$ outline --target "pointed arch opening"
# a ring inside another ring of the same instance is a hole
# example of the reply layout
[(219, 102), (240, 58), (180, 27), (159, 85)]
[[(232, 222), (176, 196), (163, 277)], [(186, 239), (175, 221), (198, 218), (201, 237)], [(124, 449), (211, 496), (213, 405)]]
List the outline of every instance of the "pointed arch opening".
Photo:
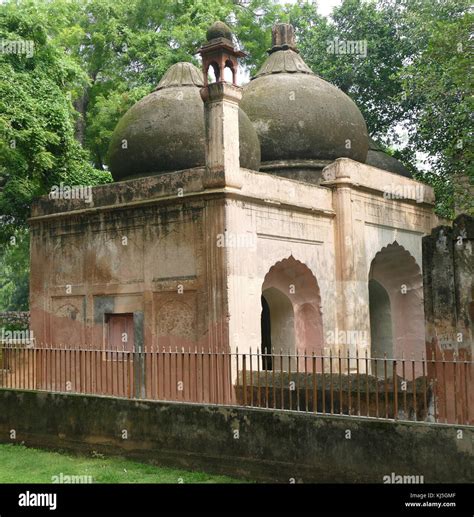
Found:
[[(323, 327), (320, 292), (318, 283), (312, 271), (303, 263), (291, 256), (272, 266), (265, 277), (262, 287), (261, 345), (262, 353), (265, 349), (268, 353), (290, 355), (315, 352), (319, 351), (323, 345)], [(271, 367), (277, 369), (286, 369), (294, 364), (287, 360), (281, 366), (276, 359)], [(261, 366), (270, 367), (268, 362)]]
[(421, 270), (413, 256), (402, 246), (395, 241), (378, 252), (372, 261), (368, 281), (371, 337), (371, 357), (382, 357), (386, 353), (388, 357), (399, 357), (403, 355), (420, 357), (425, 347), (425, 338), (422, 275)]

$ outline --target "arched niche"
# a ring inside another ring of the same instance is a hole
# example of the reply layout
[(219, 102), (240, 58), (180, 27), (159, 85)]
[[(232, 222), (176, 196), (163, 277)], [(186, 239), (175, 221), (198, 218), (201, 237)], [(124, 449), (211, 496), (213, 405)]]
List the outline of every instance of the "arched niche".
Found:
[[(412, 255), (402, 246), (395, 241), (378, 252), (372, 260), (368, 279), (369, 299), (369, 308), (371, 316), (371, 351), (378, 351), (388, 347), (390, 326), (392, 331), (392, 338), (391, 357), (397, 358), (403, 355), (420, 357), (425, 348), (425, 336), (422, 279), (421, 269)], [(376, 317), (379, 321), (375, 322)]]

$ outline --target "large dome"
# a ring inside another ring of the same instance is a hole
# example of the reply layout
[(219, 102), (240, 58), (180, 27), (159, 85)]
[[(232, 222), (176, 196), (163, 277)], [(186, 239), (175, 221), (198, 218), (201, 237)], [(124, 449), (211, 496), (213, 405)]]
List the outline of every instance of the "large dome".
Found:
[[(205, 135), (203, 102), (200, 96), (200, 89), (203, 85), (203, 74), (191, 63), (177, 63), (166, 72), (155, 91), (143, 98), (128, 110), (116, 126), (109, 148), (109, 163), (111, 172), (115, 181), (197, 167), (205, 166)], [(257, 135), (248, 117), (243, 111), (239, 110), (240, 158), (242, 167), (255, 170), (260, 168), (260, 146)]]
[(349, 97), (336, 87), (314, 74), (298, 53), (294, 44), (293, 29), (291, 25), (281, 24), (273, 28), (273, 47), (268, 58), (254, 78), (244, 88), (241, 106), (248, 115), (257, 131), (261, 142), (262, 166), (267, 162), (289, 161), (314, 161), (324, 163), (344, 156), (365, 163), (368, 149), (368, 136), (365, 121), (357, 106)]

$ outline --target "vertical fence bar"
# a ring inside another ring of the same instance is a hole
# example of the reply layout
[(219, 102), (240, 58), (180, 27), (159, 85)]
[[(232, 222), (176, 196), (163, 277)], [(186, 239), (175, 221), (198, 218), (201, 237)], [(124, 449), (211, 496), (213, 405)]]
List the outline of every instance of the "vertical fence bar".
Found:
[(307, 353), (305, 348), (304, 351), (304, 364), (305, 374), (304, 379), (305, 399), (305, 411), (308, 412), (308, 395), (309, 397), (307, 382), (307, 378), (308, 374), (307, 369)]
[(322, 349), (320, 350), (321, 356), (321, 362), (322, 380), (322, 384), (321, 382), (322, 388), (321, 387), (322, 394), (322, 413), (325, 414), (326, 412), (326, 394), (325, 377), (324, 354), (323, 350)]
[(352, 415), (352, 388), (351, 377), (350, 352), (348, 349), (347, 356), (347, 369), (348, 389), (348, 415)]
[(359, 356), (359, 352), (357, 347), (356, 352), (356, 365), (357, 385), (357, 415), (360, 416), (361, 414), (361, 406), (360, 385), (360, 373)]
[(26, 376), (25, 372), (27, 365), (26, 352), (26, 348), (22, 348), (23, 357), (22, 366), (22, 371), (23, 375), (22, 376), (22, 380), (21, 385), (22, 383), (22, 389), (25, 389), (26, 387)]
[(291, 359), (290, 352), (288, 352), (288, 384), (289, 404), (289, 409), (292, 410), (292, 390), (294, 383), (292, 383), (291, 376)]
[(242, 357), (242, 365), (243, 375), (242, 379), (243, 391), (243, 401), (245, 407), (247, 405), (247, 401), (246, 372), (246, 354), (244, 353)]
[[(236, 359), (236, 369), (237, 373), (236, 384), (237, 392), (238, 394), (240, 386), (239, 371), (239, 356), (238, 347), (236, 347), (236, 355), (235, 353)], [(242, 400), (243, 398), (243, 392), (242, 394)]]
[(182, 381), (181, 390), (181, 400), (184, 400), (185, 396), (184, 398), (185, 377), (184, 370), (184, 349), (182, 346), (181, 351), (181, 383)]
[(343, 397), (342, 376), (342, 366), (341, 351), (339, 347), (338, 354), (338, 360), (339, 380), (339, 414), (343, 414)]
[[(466, 415), (465, 420), (463, 423), (466, 425), (470, 425), (469, 404), (469, 396), (468, 396), (470, 392), (468, 388), (468, 363), (466, 359), (465, 358), (464, 365), (464, 375), (465, 397), (465, 403)], [(467, 357), (467, 353), (466, 356), (464, 357)]]
[(13, 364), (12, 378), (13, 388), (16, 389), (18, 385), (18, 349), (16, 344), (12, 344), (12, 348)]
[(314, 349), (312, 352), (312, 369), (313, 391), (313, 412), (317, 412), (317, 404), (318, 400), (317, 391), (317, 376), (316, 369), (317, 371), (316, 359)]
[(369, 354), (366, 348), (365, 350), (365, 416), (370, 416), (370, 402), (369, 381)]
[(426, 373), (427, 375), (426, 361), (425, 356), (423, 351), (421, 357), (422, 364), (422, 368), (423, 388), (423, 406), (424, 418), (426, 419), (428, 415), (427, 396), (427, 380)]
[(296, 408), (299, 412), (300, 408), (300, 373), (299, 369), (300, 357), (299, 350), (296, 350), (295, 356), (296, 364), (296, 397), (297, 399), (296, 404)]
[(48, 349), (49, 351), (48, 345), (45, 345), (44, 351), (45, 353), (44, 362), (45, 374), (44, 381), (45, 379), (44, 386), (46, 390), (46, 391), (51, 390), (51, 387), (49, 383), (50, 382), (48, 372), (48, 368), (49, 358)]
[[(199, 357), (197, 349), (197, 347), (195, 347), (194, 365), (195, 367), (195, 386), (196, 398), (196, 402), (202, 401), (202, 397), (199, 396), (202, 395), (202, 391), (200, 394), (199, 385)], [(237, 365), (237, 379), (236, 381), (238, 385), (238, 363)], [(231, 361), (232, 354), (229, 355), (229, 360)], [(232, 370), (232, 365), (230, 365), (230, 369), (229, 367), (230, 373)], [(202, 367), (201, 369), (201, 380), (202, 378)]]
[(394, 358), (392, 366), (393, 368), (393, 383), (392, 381), (393, 389), (394, 413), (394, 420), (398, 419), (398, 385), (397, 366), (397, 362)]
[(226, 363), (225, 356), (225, 352), (226, 351), (222, 350), (221, 355), (221, 362), (222, 366), (221, 371), (222, 375), (221, 380), (222, 378), (222, 404), (230, 402), (230, 400), (227, 396), (227, 388), (225, 380), (226, 378), (225, 369)]
[(417, 392), (416, 385), (415, 366), (415, 362), (414, 355), (412, 355), (412, 377), (413, 395), (414, 415), (415, 421), (417, 421), (417, 413), (418, 415), (417, 408)]
[(384, 388), (385, 408), (385, 418), (388, 419), (389, 417), (389, 413), (388, 394), (388, 387), (387, 364), (388, 362), (386, 353), (384, 353)]
[(333, 387), (333, 376), (332, 378), (333, 370), (332, 368), (333, 358), (331, 350), (329, 354), (330, 372), (330, 413), (333, 414), (334, 412), (334, 406)]
[[(91, 345), (88, 351), (89, 359), (89, 365), (90, 389), (90, 393), (94, 393), (93, 372), (93, 350)], [(117, 370), (117, 376), (118, 374), (118, 368)]]
[(215, 350), (214, 355), (215, 379), (215, 403), (218, 404), (219, 402), (220, 393), (218, 379), (218, 351), (216, 346)]
[(257, 346), (257, 354), (256, 358), (257, 366), (257, 401), (258, 407), (261, 407), (261, 400), (260, 381), (260, 360), (261, 360), (259, 348)]
[(250, 347), (249, 351), (249, 355), (250, 383), (250, 405), (253, 406), (254, 404), (254, 399), (253, 380), (253, 366), (252, 355), (253, 357), (252, 351), (252, 347)]
[[(280, 385), (281, 397), (280, 399), (281, 409), (284, 409), (284, 396), (283, 367), (283, 352), (281, 348), (280, 350)], [(276, 399), (274, 399), (274, 408), (276, 408)]]
[(457, 392), (457, 367), (456, 369), (457, 361), (457, 356), (456, 352), (453, 352), (453, 362), (452, 360), (453, 368), (453, 385), (454, 407), (454, 423), (459, 423), (458, 419), (458, 415)]
[(404, 407), (404, 411), (405, 419), (408, 419), (407, 404), (407, 386), (406, 371), (404, 354), (402, 351), (402, 376), (404, 384), (405, 389), (403, 391)]

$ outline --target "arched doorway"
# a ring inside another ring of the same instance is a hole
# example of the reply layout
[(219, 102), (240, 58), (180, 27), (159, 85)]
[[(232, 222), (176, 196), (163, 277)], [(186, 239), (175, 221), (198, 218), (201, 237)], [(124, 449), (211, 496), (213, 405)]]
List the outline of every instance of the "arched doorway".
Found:
[[(266, 331), (269, 332), (269, 336), (262, 333), (262, 352), (265, 343), (267, 352), (285, 356), (281, 365), (281, 369), (285, 370), (288, 366), (288, 356), (295, 355), (295, 331), (293, 307), (289, 298), (278, 289), (271, 287), (262, 292), (262, 297), (268, 307)], [(280, 364), (275, 364), (271, 366), (280, 369)], [(262, 307), (262, 313), (264, 312)]]
[(369, 282), (369, 301), (370, 321), (371, 343), (371, 358), (383, 358), (385, 353), (387, 357), (393, 357), (393, 343), (392, 320), (389, 295), (383, 286), (375, 280), (371, 279)]
[(371, 263), (368, 281), (371, 340), (371, 354), (382, 358), (385, 351), (390, 358), (397, 358), (404, 354), (411, 357), (413, 353), (418, 359), (425, 348), (424, 315), (422, 277), (420, 268), (414, 259), (406, 249), (395, 241), (377, 253)]
[[(262, 287), (262, 311), (261, 324), (262, 336), (261, 341), (262, 351), (270, 349), (272, 353), (295, 356), (296, 351), (300, 354), (304, 353), (319, 352), (323, 345), (323, 330), (321, 304), (319, 287), (315, 277), (309, 268), (301, 262), (291, 256), (273, 265), (265, 277)], [(280, 359), (275, 359), (271, 367), (280, 369)], [(282, 363), (281, 368), (285, 369), (289, 366), (287, 357)], [(294, 369), (293, 359), (290, 366)]]

